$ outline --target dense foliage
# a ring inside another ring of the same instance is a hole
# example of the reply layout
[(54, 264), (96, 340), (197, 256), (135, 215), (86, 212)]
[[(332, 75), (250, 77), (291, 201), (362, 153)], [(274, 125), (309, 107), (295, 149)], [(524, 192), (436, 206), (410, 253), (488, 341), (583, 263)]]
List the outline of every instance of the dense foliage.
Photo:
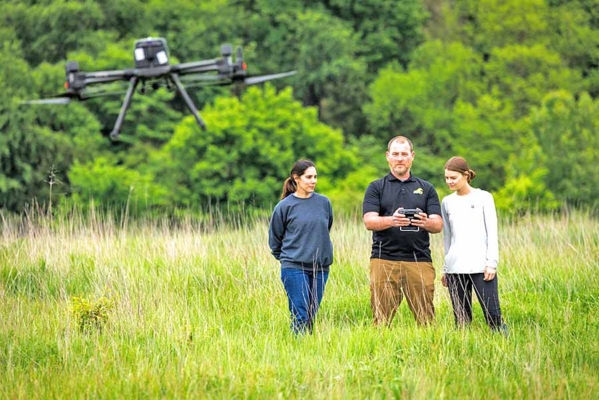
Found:
[[(597, 206), (599, 179), (593, 170), (599, 161), (599, 103), (599, 7), (594, 1), (498, 0), (317, 1), (159, 0), (44, 0), (4, 0), (0, 5), (0, 197), (0, 209), (21, 213), (29, 203), (60, 204), (67, 198), (85, 207), (91, 202), (110, 205), (134, 202), (139, 210), (226, 204), (230, 207), (266, 207), (275, 202), (292, 162), (298, 158), (311, 157), (319, 166), (320, 191), (330, 196), (341, 210), (358, 207), (367, 182), (386, 172), (384, 153), (387, 140), (398, 133), (412, 137), (416, 147), (415, 173), (431, 181), (444, 193), (443, 164), (451, 155), (465, 155), (480, 176), (474, 184), (494, 192), (500, 208), (515, 211), (531, 208), (551, 210), (566, 204)], [(296, 76), (250, 90), (216, 87), (190, 90), (208, 124), (208, 132), (198, 130), (177, 94), (160, 89), (145, 96), (137, 95), (126, 118), (121, 141), (113, 143), (107, 138), (120, 107), (120, 95), (67, 106), (20, 107), (19, 100), (53, 95), (61, 90), (66, 60), (78, 60), (83, 71), (130, 68), (134, 40), (149, 36), (165, 36), (175, 63), (215, 57), (222, 42), (242, 45), (252, 74), (299, 70)]]

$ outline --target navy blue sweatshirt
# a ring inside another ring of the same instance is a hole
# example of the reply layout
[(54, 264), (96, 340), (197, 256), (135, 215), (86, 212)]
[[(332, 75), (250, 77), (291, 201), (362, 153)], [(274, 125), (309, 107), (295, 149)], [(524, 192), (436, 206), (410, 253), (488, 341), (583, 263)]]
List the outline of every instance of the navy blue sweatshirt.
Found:
[(280, 261), (283, 268), (325, 269), (333, 263), (333, 248), (329, 233), (333, 222), (333, 215), (331, 203), (327, 197), (314, 192), (309, 198), (299, 198), (292, 194), (279, 202), (274, 208), (269, 227), (269, 245), (275, 258)]

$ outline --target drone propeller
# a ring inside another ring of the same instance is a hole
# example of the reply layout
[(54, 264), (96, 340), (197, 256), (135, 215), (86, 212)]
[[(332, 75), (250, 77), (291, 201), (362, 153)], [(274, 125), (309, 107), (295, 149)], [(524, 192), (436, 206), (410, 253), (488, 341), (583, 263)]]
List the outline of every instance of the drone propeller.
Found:
[(33, 100), (21, 101), (18, 103), (24, 105), (43, 104), (67, 104), (71, 101), (71, 97), (58, 97), (54, 98), (52, 98)]
[(247, 70), (247, 66), (243, 60), (243, 54), (242, 49), (241, 47), (237, 47), (236, 56), (236, 66), (239, 71), (245, 71)]
[(196, 83), (187, 87), (215, 85), (229, 85), (238, 82), (247, 85), (252, 85), (276, 79), (284, 78), (290, 76), (295, 75), (298, 71), (289, 71), (289, 72), (258, 76), (243, 77), (243, 78), (233, 76), (233, 77), (221, 75), (204, 75), (189, 77), (180, 80), (186, 83)]
[(127, 92), (125, 91), (117, 91), (115, 92), (100, 92), (85, 94), (80, 94), (80, 95), (68, 93), (60, 94), (56, 96), (51, 98), (47, 98), (32, 100), (28, 100), (20, 101), (19, 104), (24, 105), (49, 104), (67, 104), (71, 102), (71, 100), (75, 99), (79, 101), (83, 101), (99, 97), (117, 95), (121, 95)]
[(180, 81), (185, 83), (190, 82), (203, 82), (210, 83), (214, 82), (218, 83), (221, 81), (227, 82), (230, 81), (230, 78), (226, 76), (222, 75), (218, 75), (212, 74), (214, 75), (207, 75), (187, 76), (181, 77)]
[(298, 72), (296, 71), (289, 71), (289, 72), (274, 74), (259, 76), (252, 77), (248, 77), (243, 79), (243, 83), (247, 85), (251, 85), (260, 83), (271, 80), (278, 79), (294, 75)]

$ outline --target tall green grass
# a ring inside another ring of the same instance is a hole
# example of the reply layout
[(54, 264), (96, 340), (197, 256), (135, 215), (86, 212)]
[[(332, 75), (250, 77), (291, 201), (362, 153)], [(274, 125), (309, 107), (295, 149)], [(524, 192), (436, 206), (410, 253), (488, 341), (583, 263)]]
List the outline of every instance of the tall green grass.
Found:
[[(267, 219), (258, 217), (222, 222), (218, 216), (204, 220), (179, 219), (175, 227), (167, 218), (133, 223), (118, 217), (74, 214), (59, 220), (32, 219), (2, 220), (0, 240), (0, 398), (358, 398), (467, 398), (504, 399), (508, 398), (563, 399), (595, 398), (599, 388), (599, 274), (599, 222), (582, 212), (570, 214), (530, 217), (500, 223), (501, 260), (498, 275), (502, 308), (511, 333), (508, 338), (489, 332), (477, 303), (474, 322), (469, 329), (455, 329), (448, 293), (438, 282), (435, 302), (438, 320), (433, 327), (417, 327), (404, 303), (391, 328), (373, 328), (369, 303), (368, 264), (370, 236), (357, 217), (336, 221), (332, 234), (336, 255), (314, 335), (295, 338), (289, 331), (289, 318), (278, 266), (267, 248)], [(93, 302), (109, 297), (114, 306), (100, 329), (81, 330), (74, 304), (75, 296)], [(442, 265), (442, 236), (434, 235), (432, 244), (434, 260), (440, 275)]]

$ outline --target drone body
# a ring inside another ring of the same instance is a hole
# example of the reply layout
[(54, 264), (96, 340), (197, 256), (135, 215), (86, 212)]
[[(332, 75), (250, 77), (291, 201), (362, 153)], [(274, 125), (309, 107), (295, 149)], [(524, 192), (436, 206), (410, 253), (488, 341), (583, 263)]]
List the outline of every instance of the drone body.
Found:
[(293, 75), (295, 71), (255, 77), (247, 77), (247, 67), (243, 60), (241, 48), (238, 48), (235, 60), (232, 59), (232, 46), (227, 44), (221, 46), (221, 58), (170, 65), (167, 42), (164, 38), (148, 38), (136, 40), (134, 48), (135, 69), (88, 72), (80, 71), (77, 61), (69, 61), (66, 65), (66, 71), (65, 92), (54, 98), (26, 101), (25, 104), (64, 104), (73, 100), (85, 100), (98, 95), (85, 95), (87, 86), (126, 80), (129, 84), (122, 105), (110, 137), (114, 139), (118, 138), (125, 116), (137, 87), (141, 84), (140, 93), (146, 93), (146, 83), (153, 82), (152, 87), (157, 88), (163, 82), (168, 89), (176, 89), (195, 118), (200, 128), (207, 129), (205, 124), (181, 80), (180, 76), (190, 76), (190, 80), (197, 80), (206, 84), (229, 85), (238, 82), (250, 85)]

